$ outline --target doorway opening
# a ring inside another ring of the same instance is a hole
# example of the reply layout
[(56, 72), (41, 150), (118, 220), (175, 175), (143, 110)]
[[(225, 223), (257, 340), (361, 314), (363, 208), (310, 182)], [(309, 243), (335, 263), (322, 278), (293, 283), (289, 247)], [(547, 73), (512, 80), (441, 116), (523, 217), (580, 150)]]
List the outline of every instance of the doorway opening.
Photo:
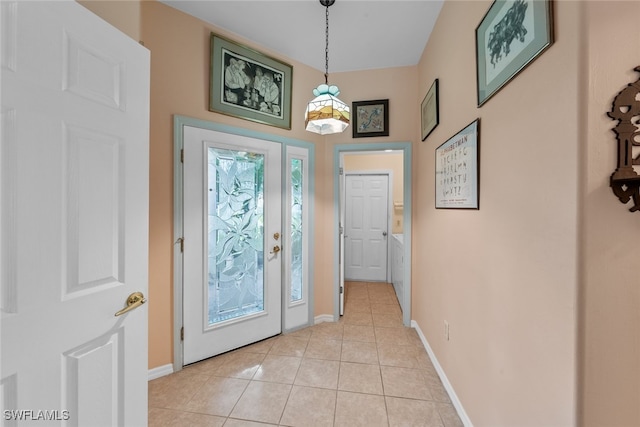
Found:
[[(338, 321), (344, 305), (345, 257), (345, 242), (346, 210), (345, 195), (346, 175), (348, 171), (344, 168), (351, 156), (389, 156), (387, 164), (391, 164), (392, 156), (400, 156), (401, 168), (393, 177), (401, 186), (398, 194), (389, 193), (389, 204), (390, 208), (389, 219), (390, 225), (389, 229), (394, 239), (388, 239), (388, 247), (394, 247), (396, 252), (389, 251), (387, 264), (391, 269), (395, 268), (397, 273), (394, 278), (393, 272), (386, 277), (396, 285), (396, 278), (401, 289), (395, 288), (403, 313), (403, 325), (410, 326), (411, 319), (411, 206), (411, 143), (399, 143), (342, 144), (334, 146), (334, 255), (334, 320)], [(378, 172), (382, 169), (389, 169), (377, 166)]]

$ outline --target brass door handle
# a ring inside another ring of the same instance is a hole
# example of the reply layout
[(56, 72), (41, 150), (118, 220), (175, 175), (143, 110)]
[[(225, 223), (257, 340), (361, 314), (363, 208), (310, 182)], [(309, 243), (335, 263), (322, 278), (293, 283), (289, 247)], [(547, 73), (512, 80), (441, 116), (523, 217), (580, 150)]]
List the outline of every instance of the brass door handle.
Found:
[(281, 251), (281, 250), (280, 246), (276, 246), (278, 245), (274, 246), (272, 251), (269, 253), (274, 254), (274, 253), (276, 254)]
[(126, 302), (127, 306), (115, 313), (116, 317), (126, 313), (140, 306), (146, 302), (146, 300), (141, 292), (135, 292), (130, 294)]

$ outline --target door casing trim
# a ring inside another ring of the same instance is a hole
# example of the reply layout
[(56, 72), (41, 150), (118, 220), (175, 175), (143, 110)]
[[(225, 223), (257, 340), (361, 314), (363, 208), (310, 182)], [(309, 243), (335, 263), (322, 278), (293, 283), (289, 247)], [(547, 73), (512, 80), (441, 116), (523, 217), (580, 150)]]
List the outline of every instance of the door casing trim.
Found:
[(411, 180), (412, 172), (411, 164), (412, 154), (412, 142), (384, 142), (382, 143), (348, 144), (335, 144), (333, 153), (334, 201), (334, 258), (333, 262), (334, 270), (334, 321), (338, 321), (340, 316), (339, 311), (339, 294), (340, 290), (339, 265), (339, 243), (340, 235), (339, 231), (340, 217), (340, 183), (339, 177), (342, 154), (352, 154), (358, 152), (394, 150), (403, 152), (403, 201), (404, 205), (403, 214), (403, 246), (404, 272), (403, 313), (403, 324), (407, 327), (411, 326), (411, 234), (412, 186)]
[[(181, 160), (181, 154), (184, 146), (183, 135), (184, 126), (194, 127), (280, 143), (284, 148), (281, 152), (281, 156), (286, 160), (286, 146), (302, 147), (309, 150), (309, 194), (315, 194), (315, 146), (310, 142), (250, 130), (180, 115), (173, 115), (173, 138), (173, 164), (174, 168), (173, 177), (174, 184), (173, 211), (173, 264), (174, 268), (173, 281), (173, 371), (177, 372), (183, 369), (183, 342), (181, 338), (183, 323), (183, 264), (182, 253), (180, 249), (183, 235), (183, 218), (183, 164)], [(308, 318), (310, 327), (314, 322), (314, 270), (313, 263), (309, 264), (309, 313)], [(314, 260), (314, 229), (310, 226), (309, 233), (309, 259)], [(314, 224), (315, 203), (312, 197), (309, 201), (309, 223)]]

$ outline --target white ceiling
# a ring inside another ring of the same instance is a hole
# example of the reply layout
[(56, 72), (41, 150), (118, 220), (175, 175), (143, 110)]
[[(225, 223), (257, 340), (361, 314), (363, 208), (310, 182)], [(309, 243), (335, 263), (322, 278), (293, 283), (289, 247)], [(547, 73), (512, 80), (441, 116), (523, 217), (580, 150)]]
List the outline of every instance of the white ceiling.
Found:
[[(443, 0), (338, 0), (329, 9), (329, 73), (417, 65), (442, 6)], [(325, 7), (317, 0), (160, 0), (165, 4), (280, 53), (285, 56), (324, 72), (325, 68)]]

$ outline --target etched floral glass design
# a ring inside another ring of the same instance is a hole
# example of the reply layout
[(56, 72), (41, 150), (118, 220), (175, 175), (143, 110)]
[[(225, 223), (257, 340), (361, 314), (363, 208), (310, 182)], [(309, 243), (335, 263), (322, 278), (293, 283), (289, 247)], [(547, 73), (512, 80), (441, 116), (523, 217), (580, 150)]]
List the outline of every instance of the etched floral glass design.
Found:
[(264, 240), (263, 210), (264, 194), (264, 155), (210, 147), (208, 151), (208, 275), (208, 321), (210, 326), (219, 323), (264, 311), (264, 266), (263, 262)]
[(303, 280), (303, 237), (302, 233), (303, 219), (303, 161), (300, 159), (291, 159), (291, 252), (291, 278), (290, 301), (294, 302), (302, 300)]

